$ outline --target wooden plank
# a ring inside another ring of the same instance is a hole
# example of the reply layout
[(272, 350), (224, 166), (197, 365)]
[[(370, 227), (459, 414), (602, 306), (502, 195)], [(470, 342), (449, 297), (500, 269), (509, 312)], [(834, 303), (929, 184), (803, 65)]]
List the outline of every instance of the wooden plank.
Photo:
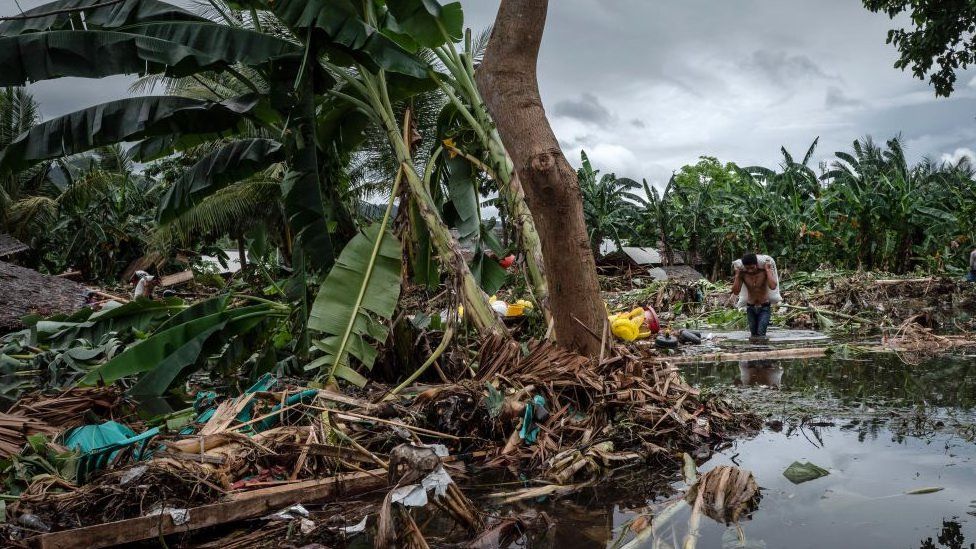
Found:
[(213, 415), (203, 427), (198, 434), (200, 436), (206, 436), (225, 431), (250, 402), (254, 397), (256, 393), (248, 393), (231, 400), (226, 400), (220, 404)]
[(193, 280), (194, 274), (192, 270), (184, 270), (186, 271), (164, 276), (160, 280), (160, 285), (163, 287), (173, 286), (185, 283)]
[(318, 390), (318, 396), (323, 399), (364, 409), (364, 410), (368, 411), (376, 407), (375, 405), (367, 401), (345, 395), (322, 389)]
[(681, 364), (705, 362), (726, 362), (754, 360), (794, 359), (805, 358), (818, 358), (826, 356), (828, 347), (816, 347), (814, 348), (802, 348), (780, 349), (765, 351), (733, 352), (725, 352), (667, 357), (661, 357), (657, 359), (660, 363)]
[(181, 533), (264, 515), (297, 503), (308, 503), (358, 494), (386, 487), (387, 478), (385, 469), (376, 469), (368, 472), (344, 474), (329, 478), (306, 481), (234, 494), (227, 501), (189, 509), (189, 521), (183, 525), (174, 524), (169, 514), (141, 517), (75, 529), (45, 534), (27, 540), (32, 548), (55, 549), (80, 547), (97, 548), (126, 544), (176, 533)]

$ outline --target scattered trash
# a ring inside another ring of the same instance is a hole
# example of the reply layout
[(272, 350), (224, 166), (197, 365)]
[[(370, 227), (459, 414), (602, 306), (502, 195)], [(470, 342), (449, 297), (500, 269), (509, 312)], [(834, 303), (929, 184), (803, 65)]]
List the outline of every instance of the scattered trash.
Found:
[(681, 329), (678, 334), (678, 338), (680, 342), (685, 343), (696, 345), (701, 344), (702, 340), (702, 336), (701, 332), (694, 331), (685, 329)]
[(929, 487), (925, 488), (921, 488), (908, 491), (905, 492), (906, 495), (920, 495), (933, 493), (938, 492), (944, 490), (944, 487)]
[(629, 342), (650, 337), (653, 331), (648, 326), (648, 321), (644, 308), (638, 307), (628, 312), (625, 312), (609, 315), (608, 320), (610, 324), (611, 331), (618, 339)]
[(675, 349), (679, 347), (680, 341), (675, 337), (669, 333), (658, 336), (655, 340), (655, 347), (662, 349)]
[(164, 514), (169, 515), (173, 522), (177, 526), (182, 526), (188, 523), (190, 519), (190, 515), (188, 509), (167, 507), (168, 506), (157, 506), (147, 511), (145, 515), (148, 516), (159, 516)]
[(829, 475), (829, 471), (809, 462), (803, 463), (795, 460), (782, 474), (794, 484), (799, 484), (817, 479)]
[(364, 516), (360, 522), (354, 525), (350, 526), (341, 527), (333, 528), (333, 531), (348, 535), (353, 534), (361, 533), (365, 531), (367, 523), (369, 516)]

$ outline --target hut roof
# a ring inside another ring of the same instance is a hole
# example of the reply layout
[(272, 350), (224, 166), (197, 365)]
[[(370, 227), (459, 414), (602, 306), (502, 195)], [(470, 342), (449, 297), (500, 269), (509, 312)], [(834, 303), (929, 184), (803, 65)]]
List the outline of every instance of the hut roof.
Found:
[(36, 271), (0, 261), (0, 300), (3, 304), (0, 308), (0, 333), (18, 329), (22, 327), (21, 317), (34, 313), (46, 316), (61, 313), (71, 313), (84, 305), (86, 288), (82, 285), (66, 279), (42, 274)]
[(0, 233), (0, 258), (5, 258), (29, 249), (27, 245), (6, 233)]

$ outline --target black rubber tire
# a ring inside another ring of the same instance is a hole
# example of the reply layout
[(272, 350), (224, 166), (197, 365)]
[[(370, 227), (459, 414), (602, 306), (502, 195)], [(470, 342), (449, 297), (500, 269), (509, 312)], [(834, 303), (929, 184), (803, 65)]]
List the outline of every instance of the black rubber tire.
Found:
[(678, 348), (679, 344), (678, 339), (673, 336), (665, 336), (661, 335), (663, 336), (658, 336), (655, 340), (655, 347), (663, 349), (673, 349)]
[(681, 342), (688, 343), (696, 345), (701, 344), (701, 336), (697, 333), (690, 330), (680, 330), (679, 333), (678, 338)]

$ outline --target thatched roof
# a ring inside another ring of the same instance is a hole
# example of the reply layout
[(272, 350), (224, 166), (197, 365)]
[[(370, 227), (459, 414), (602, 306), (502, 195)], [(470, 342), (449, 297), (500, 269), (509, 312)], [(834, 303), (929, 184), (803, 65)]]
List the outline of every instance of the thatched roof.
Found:
[(34, 313), (46, 316), (59, 313), (70, 313), (82, 307), (84, 303), (84, 295), (86, 288), (82, 285), (66, 279), (45, 275), (33, 270), (0, 261), (0, 332), (15, 330), (22, 327), (21, 318), (26, 315)]
[(3, 258), (28, 250), (28, 246), (7, 233), (0, 233), (0, 258)]
[(684, 265), (676, 265), (672, 266), (664, 266), (660, 268), (666, 273), (668, 280), (672, 280), (687, 283), (695, 282), (705, 278), (702, 274), (692, 267)]

